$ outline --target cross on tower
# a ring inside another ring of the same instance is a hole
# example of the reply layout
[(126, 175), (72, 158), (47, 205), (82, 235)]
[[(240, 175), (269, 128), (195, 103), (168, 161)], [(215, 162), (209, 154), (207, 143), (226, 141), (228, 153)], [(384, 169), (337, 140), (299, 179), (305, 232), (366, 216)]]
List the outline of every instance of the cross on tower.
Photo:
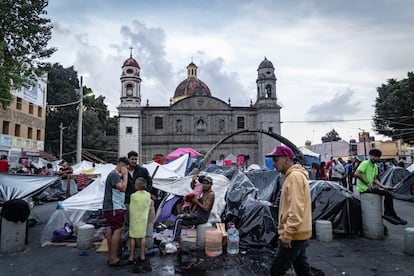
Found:
[(131, 46), (129, 47), (130, 51), (130, 58), (132, 58), (132, 53), (133, 47)]

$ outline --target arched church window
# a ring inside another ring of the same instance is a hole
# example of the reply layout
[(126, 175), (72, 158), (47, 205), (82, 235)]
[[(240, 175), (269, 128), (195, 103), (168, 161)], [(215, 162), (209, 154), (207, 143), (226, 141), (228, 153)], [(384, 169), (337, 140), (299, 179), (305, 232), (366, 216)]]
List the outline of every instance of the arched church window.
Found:
[(266, 98), (270, 98), (272, 94), (272, 89), (271, 85), (267, 85), (266, 88)]
[(220, 119), (219, 122), (219, 132), (222, 133), (224, 132), (225, 125), (225, 121), (222, 119)]
[(128, 96), (132, 96), (133, 94), (133, 85), (129, 83), (129, 84), (126, 85), (126, 95)]
[(204, 131), (206, 127), (206, 124), (203, 119), (199, 119), (196, 124), (196, 127), (197, 131)]
[(183, 123), (181, 119), (177, 119), (179, 120), (176, 120), (176, 132), (178, 133), (182, 133), (183, 131)]

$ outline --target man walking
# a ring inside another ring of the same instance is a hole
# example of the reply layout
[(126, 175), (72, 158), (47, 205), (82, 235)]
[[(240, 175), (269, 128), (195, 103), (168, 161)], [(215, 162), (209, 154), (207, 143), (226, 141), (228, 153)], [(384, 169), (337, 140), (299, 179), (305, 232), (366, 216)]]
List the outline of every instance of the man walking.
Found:
[(301, 165), (297, 164), (293, 165), (294, 154), (290, 148), (285, 146), (277, 146), (274, 152), (265, 156), (273, 158), (273, 164), (277, 171), (285, 175), (285, 179), (283, 184), (279, 209), (279, 224), (278, 228), (279, 238), (279, 243), (276, 255), (271, 267), (271, 275), (285, 275), (286, 272), (292, 265), (297, 275), (311, 275), (311, 271), (306, 252), (312, 232), (311, 200), (308, 179), (308, 174)]

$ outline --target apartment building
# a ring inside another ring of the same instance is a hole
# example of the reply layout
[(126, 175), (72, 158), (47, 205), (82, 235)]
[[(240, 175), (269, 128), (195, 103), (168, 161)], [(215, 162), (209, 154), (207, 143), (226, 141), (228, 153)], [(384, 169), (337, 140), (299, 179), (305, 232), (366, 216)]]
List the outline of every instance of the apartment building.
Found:
[(8, 155), (11, 162), (16, 162), (21, 158), (25, 158), (33, 160), (39, 156), (39, 152), (44, 150), (45, 130), (46, 122), (47, 74), (37, 78), (33, 85), (29, 87), (25, 87), (12, 91), (13, 99), (7, 109), (0, 108), (0, 154), (4, 154)]

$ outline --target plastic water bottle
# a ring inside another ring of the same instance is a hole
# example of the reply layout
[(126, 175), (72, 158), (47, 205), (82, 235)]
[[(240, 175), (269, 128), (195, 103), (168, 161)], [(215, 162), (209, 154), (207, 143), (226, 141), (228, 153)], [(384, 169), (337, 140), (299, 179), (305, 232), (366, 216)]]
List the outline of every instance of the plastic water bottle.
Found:
[(232, 255), (234, 254), (238, 254), (239, 252), (239, 231), (238, 231), (233, 223), (230, 223), (227, 232), (228, 237), (227, 242), (227, 253)]

